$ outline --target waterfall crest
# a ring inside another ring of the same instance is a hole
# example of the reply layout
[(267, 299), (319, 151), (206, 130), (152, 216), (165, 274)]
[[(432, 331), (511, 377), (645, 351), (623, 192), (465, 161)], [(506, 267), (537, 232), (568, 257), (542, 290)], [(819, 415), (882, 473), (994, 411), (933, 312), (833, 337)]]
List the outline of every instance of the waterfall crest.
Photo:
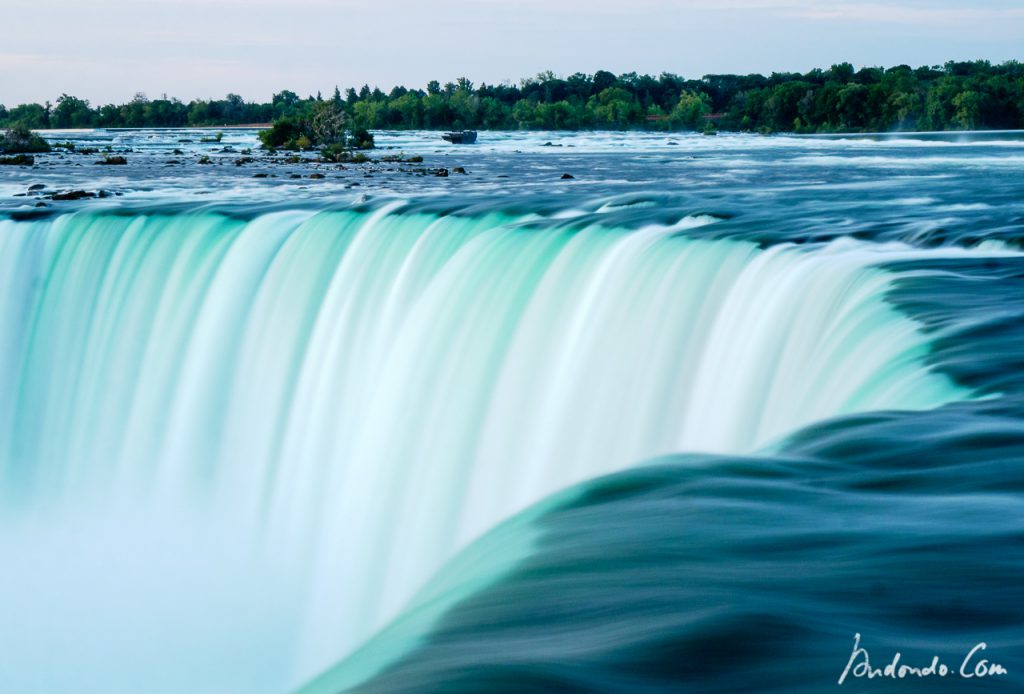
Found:
[[(237, 657), (261, 656), (269, 670), (251, 691), (297, 685), (358, 646), (398, 615), (417, 590), (460, 549), (496, 524), (556, 490), (660, 455), (682, 451), (749, 453), (821, 418), (880, 409), (928, 409), (969, 395), (925, 365), (929, 341), (917, 325), (885, 303), (892, 276), (876, 268), (880, 256), (861, 243), (839, 242), (810, 251), (784, 244), (765, 249), (743, 241), (690, 239), (682, 231), (707, 219), (629, 231), (582, 223), (537, 230), (528, 214), (432, 215), (381, 208), (372, 212), (276, 212), (245, 221), (210, 212), (173, 215), (76, 214), (38, 221), (0, 222), (0, 479), (11, 535), (1, 540), (26, 569), (75, 576), (103, 544), (111, 566), (135, 578), (160, 569), (187, 576), (198, 555), (231, 546), (221, 566), (224, 593), (244, 577), (281, 583), (280, 591), (239, 591), (239, 600), (193, 600), (181, 609), (228, 622), (251, 600), (275, 599), (285, 605), (253, 627)], [(107, 509), (107, 520), (81, 535), (84, 549), (47, 560), (27, 558), (25, 546), (91, 507)], [(144, 672), (193, 666), (231, 669), (230, 654), (155, 654), (141, 648), (132, 656)], [(59, 578), (50, 578), (22, 610), (24, 620), (38, 604), (70, 605)], [(128, 612), (106, 614), (108, 630), (121, 630), (126, 649), (148, 628)], [(103, 666), (69, 654), (80, 683), (104, 682)], [(186, 632), (205, 621), (168, 613), (160, 628)], [(178, 556), (140, 551), (155, 526), (167, 532), (152, 537)], [(286, 622), (290, 600), (303, 618)]]

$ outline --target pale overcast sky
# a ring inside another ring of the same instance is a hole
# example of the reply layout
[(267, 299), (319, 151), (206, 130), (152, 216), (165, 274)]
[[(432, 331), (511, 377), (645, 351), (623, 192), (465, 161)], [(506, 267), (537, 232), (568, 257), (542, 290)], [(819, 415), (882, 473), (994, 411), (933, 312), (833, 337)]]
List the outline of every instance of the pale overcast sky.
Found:
[(57, 0), (35, 4), (18, 0), (3, 0), (5, 24), (0, 49), (0, 104), (53, 100), (64, 91), (98, 103), (123, 102), (140, 90), (153, 98), (164, 93), (184, 99), (220, 97), (231, 91), (259, 101), (286, 87), (303, 95), (368, 83), (388, 90), (396, 84), (421, 87), (432, 78), (445, 82), (464, 75), (476, 83), (512, 81), (549, 69), (563, 75), (600, 69), (657, 73), (668, 71), (695, 78), (711, 72), (803, 71), (847, 60), (855, 65), (936, 64), (951, 59), (1024, 59), (1024, 0), (895, 0), (891, 2), (772, 0), (433, 0)]

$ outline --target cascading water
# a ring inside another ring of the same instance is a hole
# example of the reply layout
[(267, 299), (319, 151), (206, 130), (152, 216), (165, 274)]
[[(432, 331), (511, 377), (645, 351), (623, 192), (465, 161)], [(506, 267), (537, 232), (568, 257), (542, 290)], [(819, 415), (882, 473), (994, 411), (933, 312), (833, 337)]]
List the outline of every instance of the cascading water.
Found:
[(44, 684), (110, 690), (111, 676), (151, 691), (279, 690), (299, 684), (354, 649), (396, 617), (414, 594), (454, 553), (497, 523), (558, 489), (660, 455), (679, 451), (750, 452), (824, 417), (888, 408), (928, 409), (969, 395), (924, 364), (930, 344), (918, 326), (884, 301), (893, 277), (875, 266), (895, 256), (849, 240), (807, 250), (783, 244), (763, 249), (745, 241), (689, 239), (682, 231), (713, 220), (703, 217), (630, 231), (574, 221), (538, 228), (534, 217), (503, 214), (433, 215), (384, 207), (372, 212), (278, 212), (244, 220), (220, 214), (78, 214), (31, 222), (0, 221), (0, 468), (6, 532), (0, 543), (10, 570), (0, 582), (10, 613), (0, 632), (0, 647), (13, 656), (0, 670), (8, 681), (36, 678), (53, 658), (67, 664)]

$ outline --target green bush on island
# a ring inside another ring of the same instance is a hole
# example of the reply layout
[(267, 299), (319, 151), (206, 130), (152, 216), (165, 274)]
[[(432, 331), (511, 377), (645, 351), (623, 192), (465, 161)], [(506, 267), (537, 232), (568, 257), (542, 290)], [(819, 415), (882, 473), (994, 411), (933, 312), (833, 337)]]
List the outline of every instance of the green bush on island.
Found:
[(372, 149), (375, 147), (374, 137), (366, 128), (356, 128), (352, 133), (349, 142), (352, 148), (361, 150)]
[[(549, 71), (519, 82), (476, 86), (466, 78), (443, 84), (433, 80), (423, 89), (396, 87), (387, 93), (367, 85), (325, 98), (319, 95), (303, 98), (288, 89), (273, 95), (269, 103), (247, 102), (235, 93), (220, 100), (197, 100), (187, 104), (175, 99), (151, 100), (139, 93), (128, 104), (91, 107), (89, 102), (64, 94), (54, 104), (24, 104), (8, 109), (0, 107), (0, 127), (54, 128), (77, 127), (170, 127), (273, 123), (263, 136), (267, 149), (318, 149), (341, 142), (352, 149), (369, 148), (368, 131), (382, 129), (606, 129), (685, 130), (701, 132), (709, 121), (720, 131), (823, 133), (905, 130), (1024, 129), (1024, 63), (1013, 60), (998, 64), (980, 60), (913, 68), (909, 66), (855, 68), (847, 62), (808, 72), (737, 75), (712, 73), (696, 80), (669, 73), (653, 76), (631, 72), (618, 75), (605, 71), (561, 77)], [(338, 138), (342, 130), (351, 141)]]
[(259, 132), (259, 138), (265, 148), (273, 150), (280, 148), (285, 149), (298, 149), (297, 144), (299, 137), (303, 135), (302, 128), (304, 124), (297, 118), (286, 117), (274, 122), (270, 128)]
[(338, 163), (347, 161), (351, 159), (351, 150), (340, 144), (337, 143), (328, 145), (321, 149), (321, 158), (326, 161)]
[(34, 133), (25, 125), (15, 125), (0, 136), (0, 154), (12, 154), (45, 153), (51, 151), (50, 146), (45, 139)]

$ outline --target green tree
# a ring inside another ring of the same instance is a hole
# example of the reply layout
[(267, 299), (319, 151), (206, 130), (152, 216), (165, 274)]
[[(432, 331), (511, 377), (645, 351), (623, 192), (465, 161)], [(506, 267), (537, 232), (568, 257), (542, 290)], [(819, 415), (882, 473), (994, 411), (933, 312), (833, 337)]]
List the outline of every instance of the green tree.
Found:
[(611, 87), (592, 97), (588, 105), (594, 114), (595, 122), (599, 127), (620, 128), (639, 122), (643, 117), (643, 110), (630, 92), (621, 87)]
[(964, 129), (973, 129), (977, 127), (979, 123), (984, 99), (983, 95), (976, 91), (968, 90), (962, 92), (953, 98), (953, 105), (956, 109), (953, 119), (958, 126)]
[(7, 126), (23, 126), (32, 129), (42, 129), (48, 127), (48, 114), (46, 110), (42, 105), (36, 104), (22, 104), (9, 110)]
[(711, 112), (710, 98), (705, 94), (687, 90), (682, 93), (671, 112), (669, 120), (674, 127), (692, 130), (698, 130), (703, 128), (706, 118)]
[(94, 121), (94, 115), (89, 106), (89, 102), (63, 93), (57, 100), (57, 104), (51, 115), (51, 125), (55, 128), (84, 128), (91, 127)]
[(332, 100), (318, 102), (313, 109), (311, 121), (311, 141), (318, 145), (344, 144), (346, 135), (346, 118), (343, 108)]

